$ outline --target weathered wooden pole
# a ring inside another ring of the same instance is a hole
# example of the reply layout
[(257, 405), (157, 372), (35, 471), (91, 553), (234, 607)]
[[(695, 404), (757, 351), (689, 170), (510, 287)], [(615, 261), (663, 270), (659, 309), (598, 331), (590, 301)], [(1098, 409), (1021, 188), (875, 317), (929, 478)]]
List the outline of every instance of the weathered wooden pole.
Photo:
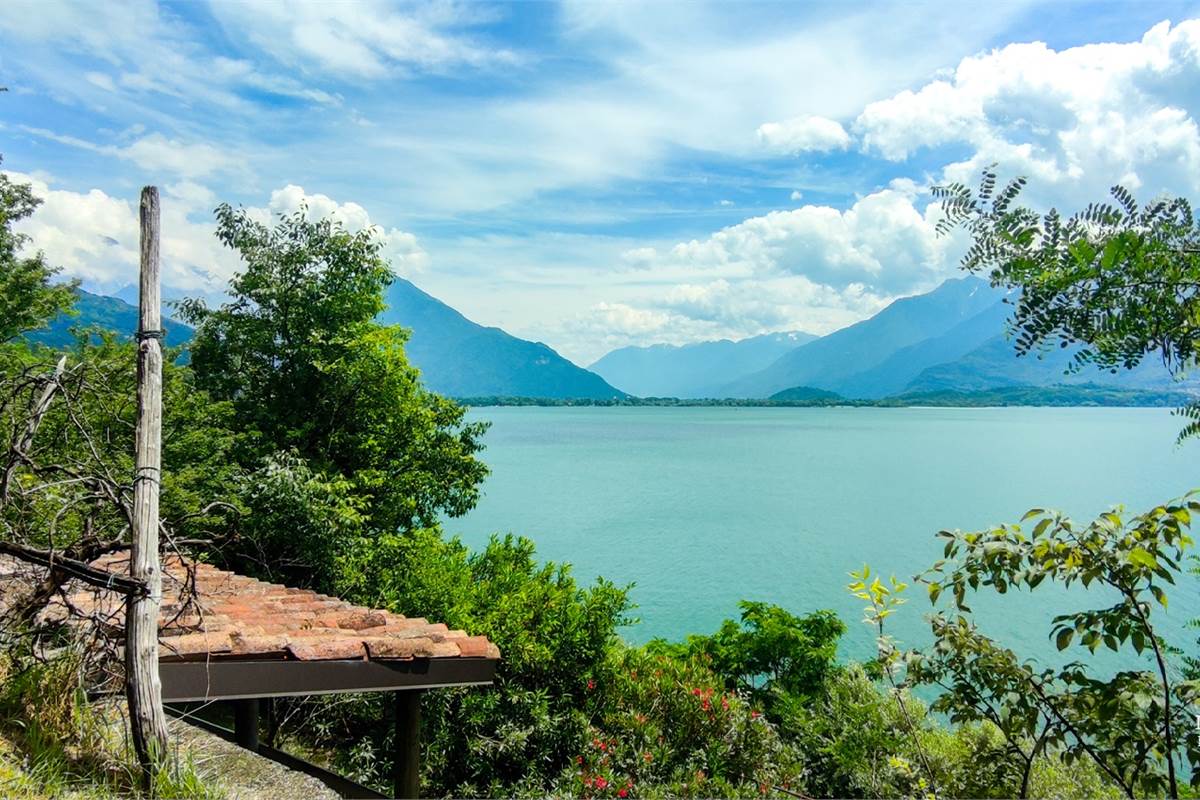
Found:
[(140, 286), (138, 342), (136, 461), (134, 484), (130, 577), (146, 584), (147, 594), (130, 594), (127, 604), (125, 653), (126, 689), (134, 747), (143, 771), (143, 781), (149, 784), (167, 747), (167, 732), (158, 667), (158, 621), (162, 592), (158, 529), (161, 464), (162, 392), (161, 312), (159, 241), (160, 214), (158, 189), (152, 186), (142, 189), (140, 207)]

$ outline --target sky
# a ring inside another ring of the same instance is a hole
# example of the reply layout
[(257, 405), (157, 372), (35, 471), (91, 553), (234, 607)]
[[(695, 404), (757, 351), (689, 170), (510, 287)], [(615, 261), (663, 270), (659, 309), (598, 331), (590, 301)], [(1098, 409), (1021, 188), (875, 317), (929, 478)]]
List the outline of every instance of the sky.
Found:
[(932, 186), (953, 180), (974, 184), (984, 166), (1029, 178), (1026, 203), (1074, 211), (1121, 182), (1145, 200), (1166, 193), (1200, 201), (1200, 2), (1032, 3), (521, 2), (516, 4), (355, 2), (71, 2), (7, 0), (0, 13), (0, 153), (9, 176), (30, 183), (45, 203), (22, 227), (50, 260), (93, 292), (118, 293), (136, 282), (137, 197), (145, 183), (162, 187), (164, 294), (219, 299), (239, 260), (213, 237), (213, 209), (220, 201), (246, 206), (265, 221), (306, 204), (311, 215), (333, 215), (350, 228), (375, 227), (395, 271), (478, 322), (546, 343), (583, 366), (616, 347), (743, 337), (787, 329), (824, 334), (871, 315), (898, 297), (926, 291), (957, 272), (962, 237), (937, 237)]

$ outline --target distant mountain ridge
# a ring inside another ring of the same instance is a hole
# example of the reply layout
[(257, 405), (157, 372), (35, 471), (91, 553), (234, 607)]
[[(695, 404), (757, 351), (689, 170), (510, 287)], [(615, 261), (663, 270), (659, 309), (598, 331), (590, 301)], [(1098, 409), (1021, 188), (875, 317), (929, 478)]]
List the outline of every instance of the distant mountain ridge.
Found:
[(379, 316), (382, 322), (401, 325), (413, 331), (405, 350), (411, 362), (421, 370), (423, 383), (433, 391), (456, 397), (510, 396), (604, 399), (625, 397), (626, 393), (612, 386), (600, 376), (574, 364), (543, 343), (519, 339), (498, 328), (479, 325), (402, 278), (396, 278), (385, 294), (386, 310)]
[[(387, 309), (379, 316), (382, 323), (402, 325), (412, 330), (405, 350), (411, 362), (421, 370), (423, 383), (433, 391), (457, 397), (508, 396), (603, 399), (626, 397), (625, 393), (609, 385), (601, 377), (570, 362), (545, 344), (518, 339), (502, 330), (478, 325), (403, 279), (397, 278), (386, 294)], [(59, 349), (75, 342), (71, 328), (96, 327), (129, 338), (137, 331), (138, 309), (123, 299), (80, 291), (75, 315), (60, 315), (43, 329), (26, 335), (29, 340)], [(188, 343), (194, 329), (164, 315), (165, 343), (174, 346)]]
[(844, 393), (839, 387), (855, 375), (879, 366), (900, 349), (941, 335), (997, 303), (1003, 294), (975, 276), (948, 280), (929, 293), (896, 300), (872, 317), (827, 335), (787, 353), (764, 369), (726, 386), (723, 397), (768, 397), (777, 392), (797, 386), (805, 386)]
[(625, 347), (612, 351), (590, 365), (590, 369), (611, 383), (636, 396), (693, 398), (712, 397), (724, 385), (766, 367), (780, 356), (818, 337), (801, 331), (766, 334), (734, 341), (728, 339), (701, 342), (679, 346), (667, 344)]
[[(61, 314), (51, 320), (45, 328), (25, 334), (25, 339), (57, 349), (72, 346), (76, 340), (71, 329), (96, 328), (114, 333), (123, 339), (131, 339), (138, 330), (138, 308), (121, 299), (95, 294), (82, 290), (77, 290), (77, 300), (74, 310), (76, 314)], [(194, 332), (193, 328), (163, 313), (164, 345), (178, 346), (189, 342)]]

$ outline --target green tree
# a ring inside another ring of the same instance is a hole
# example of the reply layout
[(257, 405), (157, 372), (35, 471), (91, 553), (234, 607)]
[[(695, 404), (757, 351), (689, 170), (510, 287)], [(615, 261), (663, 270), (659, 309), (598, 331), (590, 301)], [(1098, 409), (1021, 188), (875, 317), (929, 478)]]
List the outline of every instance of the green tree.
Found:
[[(1196, 700), (1195, 684), (1178, 679), (1169, 661), (1169, 647), (1154, 622), (1154, 606), (1168, 607), (1167, 589), (1180, 573), (1180, 562), (1192, 542), (1188, 532), (1200, 502), (1190, 497), (1127, 519), (1119, 508), (1082, 527), (1060, 514), (1035, 509), (1024, 517), (1030, 528), (1010, 524), (979, 532), (945, 532), (945, 557), (924, 576), (932, 603), (944, 595), (953, 597), (954, 617), (940, 612), (931, 617), (935, 642), (927, 655), (909, 655), (909, 677), (941, 686), (946, 692), (934, 706), (959, 719), (993, 721), (1027, 766), (1043, 748), (1055, 749), (1071, 760), (1090, 758), (1128, 796), (1179, 795), (1179, 760), (1189, 765), (1194, 785), (1200, 784), (1200, 743), (1193, 733), (1191, 704)], [(1060, 651), (1074, 644), (1094, 653), (1100, 646), (1152, 656), (1152, 670), (1123, 670), (1109, 677), (1087, 661), (1075, 661), (1058, 668), (1036, 668), (976, 630), (967, 601), (969, 593), (986, 589), (1002, 594), (1019, 589), (1035, 590), (1043, 586), (1093, 588), (1093, 597), (1113, 604), (1054, 616), (1050, 633)]]
[(74, 302), (75, 283), (52, 283), (58, 270), (48, 265), (42, 253), (22, 254), (30, 242), (29, 237), (13, 230), (13, 224), (30, 216), (41, 202), (28, 184), (16, 183), (0, 172), (0, 344), (10, 341), (25, 332), (39, 328), (56, 315), (70, 308)]
[[(1173, 375), (1180, 376), (1196, 365), (1200, 338), (1200, 226), (1188, 201), (1181, 197), (1157, 199), (1142, 208), (1127, 189), (1118, 185), (1112, 188), (1113, 203), (1094, 203), (1066, 218), (1054, 208), (1043, 215), (1016, 203), (1027, 179), (1018, 176), (997, 192), (997, 175), (986, 169), (977, 193), (959, 183), (934, 188), (944, 215), (937, 225), (940, 233), (963, 227), (973, 239), (961, 265), (966, 271), (986, 273), (994, 285), (1018, 290), (1011, 324), (1018, 353), (1023, 354), (1051, 345), (1076, 348), (1075, 368), (1090, 364), (1113, 371), (1136, 366), (1149, 356), (1158, 356)], [(1182, 409), (1191, 421), (1179, 435), (1183, 438), (1200, 433), (1200, 403)]]
[[(198, 327), (190, 349), (197, 384), (217, 399), (232, 402), (241, 460), (249, 469), (267, 469), (294, 454), (321, 481), (337, 490), (359, 517), (354, 528), (366, 537), (434, 524), (440, 513), (459, 516), (474, 506), (486, 468), (477, 458), (486, 424), (466, 422), (464, 407), (424, 389), (404, 354), (405, 330), (376, 322), (392, 273), (380, 253), (381, 243), (373, 229), (352, 233), (331, 220), (310, 220), (305, 209), (281, 218), (272, 228), (224, 204), (217, 209), (217, 237), (240, 254), (245, 268), (230, 281), (231, 301), (213, 310), (197, 299), (184, 302), (182, 317)], [(297, 535), (275, 543), (288, 549), (273, 555), (297, 566), (284, 576), (312, 583), (312, 569), (324, 570), (328, 563), (313, 563), (312, 554), (330, 552), (301, 539), (311, 527), (302, 526)], [(281, 511), (271, 506), (255, 507), (247, 522), (247, 538), (271, 533), (254, 520), (278, 518)], [(262, 491), (255, 496), (267, 500), (280, 495)]]
[(686, 658), (701, 658), (717, 674), (724, 677), (726, 690), (745, 692), (769, 710), (770, 717), (777, 718), (774, 707), (777, 703), (804, 702), (817, 694), (830, 674), (836, 669), (837, 644), (845, 629), (844, 623), (831, 611), (818, 611), (799, 617), (778, 606), (761, 602), (743, 601), (740, 621), (726, 620), (715, 634), (689, 636), (685, 642), (677, 644), (655, 639), (648, 649)]

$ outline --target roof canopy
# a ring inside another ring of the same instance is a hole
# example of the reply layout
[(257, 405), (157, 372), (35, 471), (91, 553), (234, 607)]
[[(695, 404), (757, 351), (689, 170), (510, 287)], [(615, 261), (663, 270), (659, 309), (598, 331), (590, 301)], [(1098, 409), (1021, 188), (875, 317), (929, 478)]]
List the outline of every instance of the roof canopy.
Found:
[[(485, 637), (448, 629), (446, 625), (354, 605), (316, 592), (273, 584), (172, 556), (163, 562), (163, 599), (160, 618), (160, 672), (163, 701), (172, 702), (444, 687), (491, 683), (500, 653)], [(75, 611), (109, 626), (123, 627), (124, 595), (82, 587), (67, 598)], [(128, 555), (112, 555), (94, 565), (115, 573), (127, 572)]]

